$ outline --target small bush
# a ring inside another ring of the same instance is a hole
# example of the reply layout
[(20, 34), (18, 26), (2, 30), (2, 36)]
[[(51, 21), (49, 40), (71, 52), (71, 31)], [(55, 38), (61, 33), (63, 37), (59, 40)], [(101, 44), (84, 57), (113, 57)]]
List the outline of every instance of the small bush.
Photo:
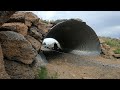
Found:
[(48, 72), (46, 68), (45, 67), (41, 67), (41, 70), (39, 72), (39, 79), (47, 79), (48, 77)]
[(106, 39), (106, 44), (107, 44), (112, 47), (120, 47), (120, 41), (109, 39), (107, 41)]
[(39, 79), (57, 79), (58, 77), (58, 76), (57, 72), (51, 75), (48, 75), (48, 72), (46, 67), (41, 67), (40, 71), (39, 72)]

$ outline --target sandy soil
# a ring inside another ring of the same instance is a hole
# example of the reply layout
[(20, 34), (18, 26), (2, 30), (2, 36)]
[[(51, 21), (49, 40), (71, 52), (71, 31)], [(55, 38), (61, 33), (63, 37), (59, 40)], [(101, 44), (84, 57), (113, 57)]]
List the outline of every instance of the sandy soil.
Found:
[(95, 57), (79, 56), (71, 54), (55, 54), (55, 53), (51, 55), (49, 54), (47, 54), (46, 57), (49, 63), (48, 62), (47, 67), (49, 74), (50, 75), (55, 75), (53, 74), (57, 73), (57, 78), (60, 79), (120, 79), (120, 59), (106, 59), (99, 56)]

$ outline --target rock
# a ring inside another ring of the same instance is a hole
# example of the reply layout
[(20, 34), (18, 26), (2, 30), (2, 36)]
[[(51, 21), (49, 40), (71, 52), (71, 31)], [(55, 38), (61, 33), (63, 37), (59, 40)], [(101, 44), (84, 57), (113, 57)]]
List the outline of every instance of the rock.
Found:
[(120, 58), (120, 54), (114, 54), (113, 57), (118, 58), (116, 59)]
[(35, 24), (39, 22), (39, 20), (38, 16), (31, 12), (26, 12), (25, 15), (25, 20), (32, 23), (33, 24)]
[(29, 65), (25, 65), (25, 64), (13, 61), (8, 60), (4, 60), (5, 64), (6, 71), (9, 75), (11, 79), (35, 79), (35, 74), (32, 69)]
[(43, 21), (38, 18), (37, 15), (33, 14), (35, 13), (29, 12), (15, 12), (17, 13), (13, 14), (7, 22), (11, 23), (12, 21), (12, 23), (15, 22), (20, 22), (25, 23), (26, 27), (27, 25), (29, 29), (30, 28), (33, 26), (35, 26), (38, 30), (37, 31), (41, 33), (43, 35), (45, 35), (48, 31), (49, 26), (45, 23), (43, 23)]
[(6, 60), (5, 58), (4, 62), (5, 60), (5, 67), (7, 72), (10, 76), (12, 79), (38, 79), (39, 77), (39, 71), (41, 68), (42, 67), (46, 65), (46, 63), (43, 59), (42, 61), (43, 57), (41, 60), (41, 56), (40, 58), (39, 53), (34, 60), (32, 64), (28, 65), (26, 65), (22, 63), (14, 61)]
[(19, 12), (14, 13), (7, 22), (11, 23), (12, 22), (20, 22), (25, 23), (25, 13), (27, 12), (21, 12), (17, 11)]
[(10, 18), (7, 22), (11, 23), (12, 22), (20, 22), (25, 23), (25, 13), (27, 12), (23, 12), (17, 11), (19, 12), (15, 12)]
[(42, 31), (42, 34), (44, 34), (48, 33), (48, 31), (50, 27), (45, 23), (43, 23), (40, 19), (39, 21), (36, 26), (37, 26), (38, 29)]
[(112, 57), (113, 53), (113, 52), (110, 48), (110, 46), (105, 43), (101, 43), (101, 49), (102, 51), (101, 56), (108, 59), (113, 59), (113, 55)]
[(28, 25), (26, 26), (31, 27), (31, 25), (38, 22), (39, 20), (39, 18), (37, 17), (38, 16), (31, 12), (16, 12), (16, 13), (12, 15), (8, 22), (21, 22), (26, 24), (24, 25)]
[(26, 26), (31, 27), (32, 23), (30, 21), (26, 20), (25, 21), (25, 25), (28, 25)]
[(37, 52), (32, 46), (30, 42), (26, 40), (26, 38), (21, 34), (11, 31), (1, 31), (0, 34), (0, 39), (1, 45), (3, 49), (3, 53), (4, 57), (10, 60), (13, 60), (21, 62), (26, 64), (30, 64), (32, 63), (34, 58), (36, 57), (37, 53)]
[(101, 38), (99, 38), (99, 40), (101, 44), (106, 42)]
[(107, 51), (103, 48), (102, 50), (102, 54), (107, 55), (109, 55), (109, 52)]
[(28, 27), (23, 23), (4, 23), (0, 29), (2, 31), (12, 31), (22, 34), (23, 36), (27, 35)]
[(27, 35), (25, 38), (29, 41), (35, 50), (39, 51), (41, 46), (41, 43), (37, 40), (31, 36)]
[(12, 15), (17, 11), (0, 11), (0, 26), (4, 23), (8, 21), (11, 16)]
[(33, 37), (39, 41), (41, 41), (43, 39), (43, 35), (41, 34), (40, 30), (35, 27), (31, 27), (29, 31), (28, 32), (29, 35)]
[(46, 66), (47, 62), (48, 63), (45, 56), (43, 55), (45, 54), (39, 53), (41, 54), (37, 54), (36, 58), (35, 56), (35, 61), (38, 62), (38, 65), (36, 64), (37, 67), (41, 66), (42, 67)]
[(3, 56), (1, 45), (0, 46), (0, 79), (10, 79), (9, 75), (6, 73), (4, 65)]
[(110, 50), (110, 46), (105, 43), (103, 43), (102, 45), (101, 43), (101, 48), (105, 49), (106, 50)]

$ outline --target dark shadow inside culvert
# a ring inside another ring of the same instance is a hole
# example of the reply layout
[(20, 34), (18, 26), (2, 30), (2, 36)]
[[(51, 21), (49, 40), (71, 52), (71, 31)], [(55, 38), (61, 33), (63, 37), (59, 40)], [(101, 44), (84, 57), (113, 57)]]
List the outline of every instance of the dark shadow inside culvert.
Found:
[(47, 34), (45, 38), (53, 38), (57, 40), (60, 44), (63, 49), (64, 52), (67, 53), (72, 53), (80, 55), (99, 55), (101, 51), (100, 43), (98, 37), (92, 28), (90, 27), (84, 22), (78, 20), (72, 19), (59, 23), (51, 28), (50, 32)]

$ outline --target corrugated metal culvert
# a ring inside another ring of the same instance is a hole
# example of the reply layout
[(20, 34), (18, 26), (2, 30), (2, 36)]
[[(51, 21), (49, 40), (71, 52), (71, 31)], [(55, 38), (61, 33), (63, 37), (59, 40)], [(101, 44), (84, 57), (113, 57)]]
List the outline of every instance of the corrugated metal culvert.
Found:
[(64, 52), (67, 53), (73, 53), (79, 55), (99, 55), (101, 51), (100, 42), (97, 35), (96, 34), (93, 29), (84, 22), (80, 21), (81, 20), (70, 19), (59, 23), (52, 27), (50, 31), (46, 36), (45, 38), (53, 38), (57, 40), (60, 44), (63, 49)]

